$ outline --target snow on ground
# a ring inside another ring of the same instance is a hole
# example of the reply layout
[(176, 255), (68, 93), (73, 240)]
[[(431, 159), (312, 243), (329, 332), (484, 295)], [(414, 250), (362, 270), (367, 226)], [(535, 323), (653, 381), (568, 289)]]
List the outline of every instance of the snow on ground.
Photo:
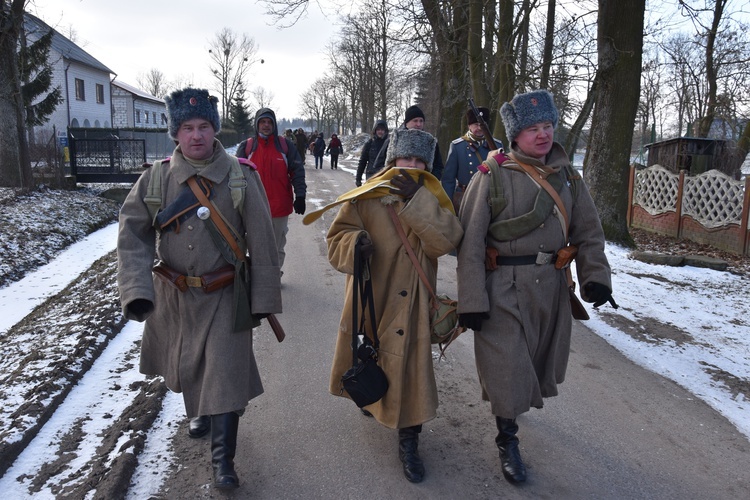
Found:
[[(627, 249), (608, 244), (607, 252), (613, 272), (614, 297), (621, 307), (617, 311), (606, 305), (596, 310), (587, 304), (591, 317), (586, 325), (635, 362), (680, 384), (721, 413), (750, 439), (750, 303), (750, 279), (728, 273), (689, 267), (677, 268), (643, 263), (629, 258)], [(138, 372), (136, 359), (123, 363), (123, 359), (136, 357), (141, 325), (130, 322), (112, 340), (96, 362), (0, 481), (0, 489), (12, 498), (22, 498), (29, 492), (17, 478), (26, 473), (31, 474), (61, 450), (53, 447), (56, 431), (86, 425), (85, 436), (96, 435), (104, 427), (109, 415), (117, 415), (120, 408), (134, 398), (133, 382), (146, 380)], [(27, 275), (24, 279), (0, 289), (0, 334), (22, 318), (55, 288), (75, 280), (90, 262), (116, 248), (116, 227), (113, 223), (67, 249), (45, 267)], [(164, 400), (161, 415), (148, 432), (148, 438), (130, 487), (129, 498), (147, 498), (158, 490), (171, 461), (169, 443), (184, 415), (181, 397), (170, 393)], [(81, 459), (97, 453), (85, 439), (74, 448)], [(71, 470), (53, 481), (58, 482), (75, 473), (75, 464), (70, 463)], [(39, 492), (39, 498), (56, 496), (49, 489)], [(112, 370), (125, 365), (126, 370)], [(6, 392), (0, 387), (0, 397)]]

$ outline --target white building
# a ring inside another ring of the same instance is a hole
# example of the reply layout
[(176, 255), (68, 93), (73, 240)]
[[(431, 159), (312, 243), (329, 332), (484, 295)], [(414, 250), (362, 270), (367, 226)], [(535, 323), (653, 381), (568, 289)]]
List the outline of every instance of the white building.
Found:
[(120, 128), (167, 129), (167, 121), (165, 101), (118, 80), (112, 80), (113, 128)]

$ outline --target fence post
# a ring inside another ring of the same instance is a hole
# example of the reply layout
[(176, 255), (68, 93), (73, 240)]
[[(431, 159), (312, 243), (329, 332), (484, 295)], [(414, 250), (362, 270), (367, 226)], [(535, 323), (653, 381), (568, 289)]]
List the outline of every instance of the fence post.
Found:
[(626, 214), (626, 223), (628, 228), (630, 228), (632, 224), (633, 203), (635, 178), (636, 172), (636, 168), (634, 164), (631, 164), (630, 167), (628, 189), (628, 206)]
[(750, 215), (750, 176), (745, 179), (744, 198), (741, 219), (740, 232), (742, 252), (743, 256), (747, 254), (749, 249), (748, 246), (750, 243), (750, 238), (748, 234), (748, 223)]
[(678, 182), (678, 190), (676, 204), (677, 228), (677, 238), (682, 238), (682, 206), (684, 191), (684, 187), (686, 175), (684, 169), (681, 169), (679, 173)]

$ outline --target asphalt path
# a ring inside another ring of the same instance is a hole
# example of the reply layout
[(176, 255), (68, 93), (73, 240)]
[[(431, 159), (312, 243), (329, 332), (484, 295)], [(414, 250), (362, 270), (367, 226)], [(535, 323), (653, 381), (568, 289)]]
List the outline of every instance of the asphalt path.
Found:
[[(747, 499), (750, 491), (750, 443), (726, 419), (678, 385), (634, 364), (579, 322), (575, 322), (567, 377), (557, 397), (546, 400), (544, 410), (535, 409), (519, 417), (521, 451), (528, 467), (528, 482), (518, 487), (504, 481), (494, 441), (496, 431), (488, 403), (481, 401), (473, 354), (472, 333), (465, 334), (450, 347), (446, 359), (435, 361), (440, 400), (437, 418), (425, 424), (419, 448), (427, 470), (424, 482), (412, 485), (404, 478), (397, 454), (397, 433), (362, 415), (351, 401), (328, 393), (329, 370), (343, 302), (344, 276), (329, 267), (324, 235), (337, 212), (336, 208), (308, 227), (301, 224), (301, 216), (291, 216), (282, 286), (284, 312), (279, 318), (288, 335), (279, 345), (265, 324), (255, 332), (255, 350), (266, 393), (252, 401), (241, 421), (236, 466), (242, 484), (232, 498), (302, 498), (443, 499), (465, 498), (678, 499)], [(173, 447), (178, 463), (163, 490), (165, 498), (223, 498), (209, 486), (211, 477), (208, 439), (191, 440), (185, 436), (186, 424), (182, 423)], [(355, 186), (352, 175), (345, 170), (314, 170), (308, 157), (308, 211)], [(455, 257), (440, 258), (438, 291), (456, 297)]]

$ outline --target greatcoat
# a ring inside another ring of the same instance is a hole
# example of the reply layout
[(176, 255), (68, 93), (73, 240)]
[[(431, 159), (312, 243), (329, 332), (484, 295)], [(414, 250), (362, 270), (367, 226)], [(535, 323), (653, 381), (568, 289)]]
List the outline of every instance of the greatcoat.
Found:
[[(327, 235), (329, 262), (339, 271), (348, 274), (346, 281), (346, 299), (341, 318), (331, 374), (329, 389), (332, 394), (348, 397), (341, 385), (341, 377), (352, 365), (352, 279), (355, 243), (364, 234), (372, 241), (374, 249), (371, 262), (371, 271), (377, 329), (380, 343), (378, 364), (384, 369), (390, 387), (383, 399), (367, 408), (380, 423), (391, 428), (403, 428), (421, 424), (436, 417), (438, 398), (433, 369), (430, 336), (430, 295), (417, 273), (402, 244), (386, 207), (389, 203), (395, 208), (408, 239), (434, 290), (436, 282), (438, 257), (452, 251), (460, 242), (463, 232), (456, 216), (447, 208), (441, 207), (436, 197), (427, 188), (421, 188), (407, 204), (395, 196), (355, 200), (343, 204)], [(365, 323), (370, 336), (369, 317)]]
[[(478, 174), (471, 179), (462, 201), (459, 218), (464, 229), (464, 237), (458, 253), (458, 313), (485, 312), (490, 315), (475, 334), (475, 354), (483, 399), (490, 401), (493, 415), (511, 419), (533, 407), (542, 408), (543, 398), (557, 395), (557, 385), (564, 381), (569, 354), (572, 319), (565, 271), (555, 269), (554, 264), (536, 265), (502, 265), (492, 272), (485, 269), (485, 245), (496, 248), (501, 256), (520, 256), (535, 255), (539, 252), (555, 252), (566, 245), (556, 206), (541, 224), (521, 236), (509, 241), (498, 241), (487, 232), (491, 221), (490, 192), (492, 175)], [(560, 194), (570, 219), (569, 237), (571, 244), (578, 246), (579, 252), (575, 262), (580, 289), (588, 282), (598, 282), (611, 289), (610, 268), (604, 251), (605, 239), (595, 205), (583, 180), (572, 181), (565, 176), (564, 166), (569, 164), (565, 150), (556, 142), (544, 162), (525, 156), (514, 146), (510, 161), (503, 163), (500, 170), (503, 191), (508, 204), (495, 220), (508, 220), (532, 212), (540, 187), (511, 160), (516, 158), (535, 167), (542, 175), (564, 175)]]
[[(153, 277), (151, 272), (155, 256), (173, 269), (186, 276), (199, 276), (228, 265), (213, 241), (204, 222), (194, 215), (182, 223), (178, 231), (156, 233), (144, 201), (152, 170), (146, 170), (130, 192), (120, 212), (118, 243), (118, 285), (125, 318), (145, 322), (141, 350), (140, 373), (163, 376), (168, 387), (175, 392), (182, 392), (188, 417), (226, 413), (243, 409), (249, 400), (261, 394), (263, 390), (252, 347), (252, 331), (233, 332), (232, 311), (233, 285), (207, 294), (199, 287), (182, 292)], [(268, 202), (257, 172), (247, 166), (242, 167), (247, 184), (241, 213), (234, 208), (228, 184), (231, 161), (238, 161), (226, 153), (219, 141), (215, 141), (213, 157), (195, 167), (183, 157), (180, 147), (176, 148), (170, 161), (162, 166), (162, 207), (167, 206), (187, 187), (186, 180), (196, 174), (212, 182), (214, 195), (211, 200), (232, 226), (245, 236), (250, 263), (252, 313), (281, 313), (280, 272)], [(153, 312), (139, 315), (127, 307), (136, 299), (145, 299), (153, 303)]]

